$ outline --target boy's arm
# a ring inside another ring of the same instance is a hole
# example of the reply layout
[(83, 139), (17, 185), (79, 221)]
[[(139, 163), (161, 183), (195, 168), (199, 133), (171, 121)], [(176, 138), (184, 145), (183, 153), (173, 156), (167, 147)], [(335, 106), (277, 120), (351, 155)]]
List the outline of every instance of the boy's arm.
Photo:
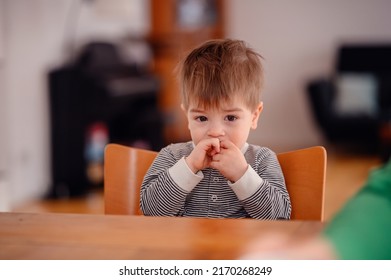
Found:
[(285, 185), (285, 182), (282, 171), (276, 156), (271, 150), (265, 155), (257, 158), (255, 163), (259, 171), (257, 172), (249, 165), (245, 174), (236, 182), (230, 185), (239, 198), (242, 202), (246, 210), (251, 217), (259, 219), (290, 219), (291, 207), (289, 195)]
[(184, 207), (185, 201), (187, 196), (190, 192), (198, 183), (202, 178), (202, 174), (195, 174), (189, 170), (185, 162), (184, 158), (176, 159), (167, 148), (164, 148), (158, 155), (146, 174), (142, 183), (140, 194), (140, 206), (144, 215), (153, 216), (179, 216)]

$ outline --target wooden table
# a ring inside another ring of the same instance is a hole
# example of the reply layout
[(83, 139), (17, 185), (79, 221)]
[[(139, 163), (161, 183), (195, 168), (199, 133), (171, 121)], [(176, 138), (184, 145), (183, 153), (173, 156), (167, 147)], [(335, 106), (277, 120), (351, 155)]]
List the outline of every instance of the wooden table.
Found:
[(205, 260), (212, 259), (235, 259), (239, 257), (245, 247), (255, 238), (273, 232), (280, 232), (289, 233), (292, 238), (299, 239), (306, 235), (318, 233), (323, 227), (322, 222), (294, 221), (262, 221), (250, 219), (220, 219), (122, 216), (79, 214), (34, 213), (0, 213), (0, 259), (71, 259), (75, 260), (86, 259), (96, 260), (101, 259), (169, 259), (173, 260), (182, 259), (188, 260), (193, 259)]

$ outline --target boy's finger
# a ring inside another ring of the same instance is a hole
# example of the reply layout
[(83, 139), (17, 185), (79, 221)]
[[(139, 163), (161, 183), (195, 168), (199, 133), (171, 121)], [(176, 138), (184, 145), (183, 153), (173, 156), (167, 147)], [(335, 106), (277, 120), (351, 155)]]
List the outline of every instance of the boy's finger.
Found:
[(234, 145), (231, 141), (227, 140), (220, 140), (220, 144), (219, 142), (221, 148), (228, 149)]
[(217, 138), (212, 138), (214, 139), (210, 139), (212, 140), (211, 145), (213, 149), (216, 153), (219, 153), (220, 151), (220, 140)]

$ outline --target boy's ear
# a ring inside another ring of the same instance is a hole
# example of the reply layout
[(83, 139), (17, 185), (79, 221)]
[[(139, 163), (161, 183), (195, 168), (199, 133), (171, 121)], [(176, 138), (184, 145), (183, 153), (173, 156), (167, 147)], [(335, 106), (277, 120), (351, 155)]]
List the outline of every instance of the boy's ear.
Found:
[(188, 111), (184, 106), (182, 102), (180, 106), (181, 108), (181, 109), (185, 115), (187, 120), (188, 126), (189, 131), (190, 129), (189, 124), (190, 126), (188, 119)]
[(184, 106), (182, 102), (180, 106), (182, 110), (185, 114), (187, 114), (187, 111)]
[(253, 113), (252, 118), (252, 122), (251, 127), (252, 129), (256, 129), (257, 127), (258, 121), (261, 113), (263, 109), (263, 102), (260, 102), (257, 107), (255, 111)]

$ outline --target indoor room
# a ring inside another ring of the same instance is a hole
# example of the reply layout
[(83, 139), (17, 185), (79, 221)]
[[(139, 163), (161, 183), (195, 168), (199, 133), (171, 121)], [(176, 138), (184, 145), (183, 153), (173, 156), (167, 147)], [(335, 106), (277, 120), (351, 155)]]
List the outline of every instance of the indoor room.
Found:
[(174, 70), (178, 62), (188, 50), (207, 40), (219, 38), (242, 39), (262, 55), (265, 80), (262, 93), (263, 109), (257, 129), (251, 132), (248, 142), (269, 148), (278, 154), (323, 145), (327, 154), (324, 196), (324, 221), (328, 222), (364, 185), (371, 171), (387, 161), (391, 152), (391, 21), (389, 14), (391, 2), (386, 0), (300, 0), (296, 1), (236, 0), (25, 0), (0, 0), (0, 212), (104, 214), (104, 148), (110, 143), (157, 151), (172, 143), (190, 141), (190, 135), (181, 106), (180, 94)]

